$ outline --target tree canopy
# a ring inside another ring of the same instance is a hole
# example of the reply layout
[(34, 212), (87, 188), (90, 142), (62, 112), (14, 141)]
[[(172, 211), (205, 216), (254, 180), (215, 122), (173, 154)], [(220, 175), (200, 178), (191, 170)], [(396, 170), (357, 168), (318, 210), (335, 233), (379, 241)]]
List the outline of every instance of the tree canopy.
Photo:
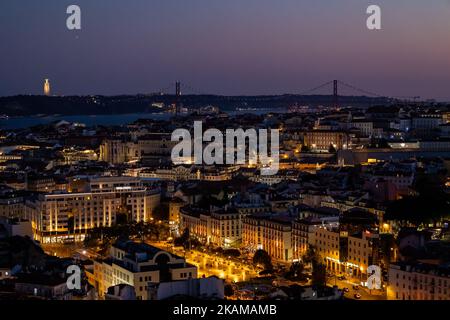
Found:
[(273, 268), (271, 260), (271, 258), (267, 252), (264, 250), (260, 249), (256, 251), (253, 258), (253, 263), (255, 264), (259, 264), (263, 266), (265, 270), (272, 270)]

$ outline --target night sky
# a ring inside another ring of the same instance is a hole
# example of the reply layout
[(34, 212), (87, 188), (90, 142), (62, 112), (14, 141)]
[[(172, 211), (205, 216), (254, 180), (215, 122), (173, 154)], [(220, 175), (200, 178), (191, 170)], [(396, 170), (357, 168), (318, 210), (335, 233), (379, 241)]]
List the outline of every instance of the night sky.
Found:
[[(252, 0), (0, 0), (0, 95), (29, 94), (42, 94), (43, 78), (50, 78), (53, 93), (66, 95), (75, 94), (97, 94), (148, 93), (158, 91), (176, 80), (186, 83), (202, 92), (220, 94), (271, 94), (300, 92), (333, 79), (338, 79), (384, 95), (408, 96), (415, 95), (442, 100), (450, 100), (450, 0), (444, 0)], [(369, 4), (378, 4), (382, 10), (382, 31), (369, 31), (366, 27), (366, 9)], [(71, 4), (78, 4), (82, 11), (82, 31), (69, 31), (66, 27), (66, 7)]]

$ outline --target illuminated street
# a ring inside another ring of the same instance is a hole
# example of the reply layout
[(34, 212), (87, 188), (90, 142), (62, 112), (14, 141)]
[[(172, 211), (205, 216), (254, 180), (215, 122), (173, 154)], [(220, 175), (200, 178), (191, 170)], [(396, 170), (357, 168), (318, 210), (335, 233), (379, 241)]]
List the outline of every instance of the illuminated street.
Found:
[(81, 243), (76, 243), (78, 244), (67, 244), (63, 245), (59, 244), (42, 244), (42, 249), (48, 254), (52, 256), (56, 256), (62, 258), (72, 257), (78, 250), (83, 250), (85, 246)]
[(247, 281), (257, 276), (259, 271), (246, 261), (238, 262), (236, 259), (220, 257), (219, 255), (210, 254), (205, 252), (200, 252), (195, 250), (187, 251), (183, 249), (174, 247), (164, 242), (147, 242), (150, 244), (173, 253), (182, 257), (185, 257), (187, 262), (194, 265), (198, 268), (198, 276), (201, 277), (215, 276), (233, 282), (238, 282)]
[[(101, 317), (133, 318), (150, 312), (150, 317), (174, 320), (257, 318), (275, 320), (308, 316), (305, 308), (310, 302), (314, 316), (328, 317), (343, 315), (384, 317), (387, 313), (382, 301), (397, 301), (403, 317), (416, 306), (438, 316), (437, 309), (422, 307), (412, 301), (450, 301), (450, 44), (450, 0), (426, 1), (299, 1), (133, 1), (31, 1), (1, 0), (0, 121), (0, 301), (32, 301), (29, 309), (6, 304), (7, 314), (27, 309), (35, 315), (93, 314), (83, 306), (70, 311), (65, 302), (60, 313), (53, 301), (105, 301)], [(52, 301), (50, 312), (41, 312), (35, 301)], [(121, 301), (140, 301), (126, 307)], [(142, 314), (134, 308), (143, 305)]]
[[(361, 295), (360, 300), (384, 300), (386, 295), (382, 294), (373, 292), (373, 294), (370, 294), (369, 289), (365, 288), (353, 281), (349, 280), (338, 280), (334, 275), (327, 278), (327, 285), (332, 286), (337, 285), (339, 289), (348, 288), (348, 292), (344, 292), (344, 297), (350, 299), (356, 299), (355, 296), (357, 293)], [(354, 286), (358, 285), (358, 287)]]

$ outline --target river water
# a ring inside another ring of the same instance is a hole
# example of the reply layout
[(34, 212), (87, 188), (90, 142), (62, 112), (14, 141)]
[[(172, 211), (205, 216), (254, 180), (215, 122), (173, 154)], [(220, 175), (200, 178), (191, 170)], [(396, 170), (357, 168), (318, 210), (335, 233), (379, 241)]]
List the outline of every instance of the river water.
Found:
[[(14, 117), (7, 119), (0, 119), (0, 129), (20, 129), (42, 124), (48, 124), (57, 121), (64, 120), (70, 122), (82, 123), (89, 127), (89, 126), (100, 125), (123, 125), (131, 123), (139, 119), (143, 119), (166, 120), (171, 118), (172, 114), (166, 113), (132, 113), (128, 114), (98, 115), (51, 116), (47, 116), (39, 117), (35, 116), (21, 117)], [(235, 111), (228, 112), (231, 115), (236, 115), (248, 113), (257, 114), (264, 114), (270, 112), (286, 112), (282, 109), (277, 109), (269, 110), (265, 109), (263, 110)]]

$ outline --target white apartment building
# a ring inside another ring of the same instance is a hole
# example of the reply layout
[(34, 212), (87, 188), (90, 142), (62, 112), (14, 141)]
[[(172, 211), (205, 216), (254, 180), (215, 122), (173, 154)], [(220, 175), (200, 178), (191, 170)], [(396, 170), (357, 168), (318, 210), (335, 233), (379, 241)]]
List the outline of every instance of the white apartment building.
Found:
[(312, 218), (303, 219), (295, 220), (292, 224), (292, 239), (293, 259), (300, 260), (307, 251), (310, 241), (314, 237), (316, 228), (320, 227), (320, 221)]
[(27, 205), (35, 239), (43, 243), (71, 241), (83, 241), (89, 229), (97, 227), (110, 227), (116, 223), (117, 214), (125, 214), (130, 221), (149, 221), (153, 211), (160, 202), (160, 193), (159, 189), (149, 190), (143, 186), (139, 180), (122, 177), (102, 177), (89, 179), (81, 188), (83, 192), (74, 192), (54, 193), (39, 195), (37, 199), (28, 201)]
[(241, 222), (242, 217), (239, 213), (235, 208), (224, 208), (226, 209), (211, 212), (210, 218), (211, 222), (210, 221), (211, 230), (209, 240), (208, 242), (221, 247), (231, 247), (235, 246), (240, 242), (241, 238), (242, 220)]
[(280, 215), (251, 215), (243, 218), (242, 235), (242, 246), (252, 251), (259, 249), (265, 250), (272, 258), (274, 260), (281, 262), (291, 262), (293, 258), (292, 243), (292, 239), (291, 237), (293, 217)]
[(210, 214), (208, 211), (199, 209), (194, 207), (184, 207), (180, 209), (180, 232), (183, 232), (183, 230), (188, 229), (190, 233), (190, 235), (196, 238), (203, 243), (207, 243), (211, 233), (211, 223)]
[(372, 136), (374, 131), (373, 123), (372, 121), (358, 120), (354, 120), (348, 125), (352, 128), (356, 128), (359, 129), (361, 133), (365, 136)]
[(189, 229), (191, 235), (195, 237), (202, 242), (222, 247), (234, 247), (240, 244), (242, 233), (242, 215), (233, 207), (209, 211), (191, 207), (185, 207), (180, 209), (180, 230)]
[(362, 276), (367, 274), (367, 269), (371, 264), (375, 263), (376, 254), (374, 245), (372, 240), (377, 239), (379, 235), (368, 231), (364, 231), (359, 235), (348, 236), (347, 262), (347, 266), (354, 267), (353, 274), (356, 275)]
[(149, 285), (157, 283), (171, 281), (193, 279), (197, 278), (197, 268), (189, 264), (182, 258), (157, 248), (144, 243), (138, 243), (130, 241), (125, 242), (118, 242), (111, 247), (110, 252), (110, 258), (103, 260), (94, 262), (93, 274), (87, 276), (91, 283), (97, 290), (100, 297), (104, 297), (109, 287), (121, 284), (127, 284), (134, 287), (136, 294), (138, 300), (148, 300)]
[(345, 273), (363, 279), (367, 274), (367, 267), (372, 264), (376, 256), (374, 251), (373, 240), (378, 238), (378, 234), (374, 234), (366, 231), (353, 235), (348, 235), (344, 232), (340, 231), (338, 223), (323, 225), (316, 228), (313, 236), (310, 237), (310, 244), (314, 246), (319, 254), (322, 258), (328, 270), (333, 273), (338, 274)]
[(448, 266), (440, 266), (436, 264), (418, 262), (410, 264), (406, 263), (395, 263), (390, 265), (389, 270), (389, 284), (387, 290), (387, 296), (388, 300), (450, 300), (450, 270)]
[(341, 270), (340, 251), (340, 236), (339, 229), (338, 225), (323, 225), (316, 228), (313, 236), (309, 239), (311, 244), (316, 248), (317, 252), (322, 258), (328, 270), (338, 274)]
[(308, 249), (309, 245), (316, 245), (316, 234), (318, 234), (318, 230), (316, 229), (329, 227), (338, 226), (338, 216), (325, 216), (320, 218), (315, 216), (309, 216), (303, 219), (296, 219), (292, 224), (292, 237), (293, 259), (301, 259)]

